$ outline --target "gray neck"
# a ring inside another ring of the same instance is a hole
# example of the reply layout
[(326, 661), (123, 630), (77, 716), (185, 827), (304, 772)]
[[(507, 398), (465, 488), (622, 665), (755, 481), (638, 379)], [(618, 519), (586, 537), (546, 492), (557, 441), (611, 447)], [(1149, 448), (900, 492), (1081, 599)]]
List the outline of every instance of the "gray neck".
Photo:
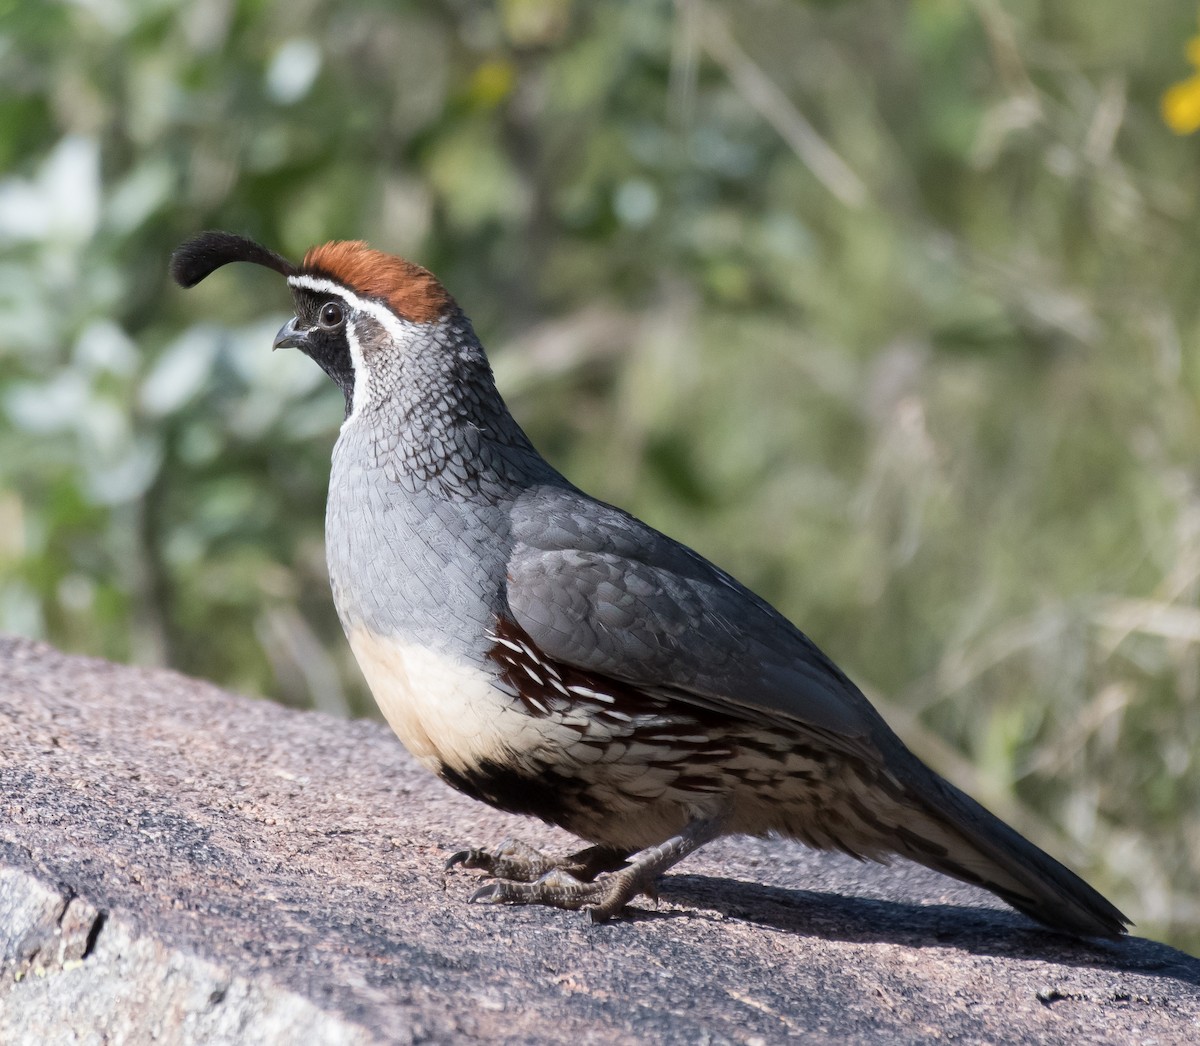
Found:
[(511, 504), (532, 486), (568, 484), (536, 452), (499, 397), (484, 353), (465, 318), (453, 312), (437, 324), (405, 327), (388, 335), (368, 323), (355, 331), (365, 377), (356, 374), (352, 409), (334, 449), (326, 523), (327, 557), (335, 604), (348, 634), (360, 629), (484, 663), (487, 649), (486, 633), (505, 604), (505, 568), (511, 549)]
[[(369, 327), (359, 334), (364, 361), (370, 372), (370, 381), (356, 387), (354, 404), (338, 443), (352, 444), (363, 463), (385, 469), (389, 479), (411, 493), (423, 489), (433, 496), (458, 496), (498, 500), (529, 483), (557, 478), (557, 474), (537, 453), (498, 393), (490, 366), (468, 320), (456, 308), (435, 324), (412, 328), (412, 339), (399, 354), (383, 330)], [(381, 361), (380, 353), (391, 352), (394, 358)]]

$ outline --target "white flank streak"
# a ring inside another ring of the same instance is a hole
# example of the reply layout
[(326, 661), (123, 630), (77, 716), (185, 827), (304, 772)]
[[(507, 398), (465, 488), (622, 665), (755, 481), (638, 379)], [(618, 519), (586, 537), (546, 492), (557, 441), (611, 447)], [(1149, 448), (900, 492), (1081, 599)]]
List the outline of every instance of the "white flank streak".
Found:
[(572, 685), (568, 687), (571, 692), (579, 696), (586, 697), (598, 697), (597, 692), (587, 687), (576, 685)]
[(605, 703), (609, 704), (613, 703), (614, 699), (611, 695), (596, 691), (587, 687), (576, 685), (572, 685), (567, 688), (572, 693), (581, 697), (593, 699)]
[(533, 681), (539, 685), (545, 685), (544, 682), (539, 675), (537, 675), (531, 667), (527, 665), (521, 665), (525, 672)]

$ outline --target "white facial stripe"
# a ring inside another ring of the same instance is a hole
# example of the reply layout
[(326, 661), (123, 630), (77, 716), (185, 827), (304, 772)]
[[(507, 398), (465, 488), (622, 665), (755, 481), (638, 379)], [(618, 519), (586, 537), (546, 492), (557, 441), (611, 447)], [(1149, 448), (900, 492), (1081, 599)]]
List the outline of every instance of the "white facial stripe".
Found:
[(404, 337), (404, 330), (395, 314), (380, 303), (361, 298), (343, 286), (327, 279), (304, 275), (287, 277), (288, 286), (320, 293), (327, 293), (340, 298), (353, 309), (370, 316), (383, 326), (393, 338), (398, 340)]
[(346, 336), (354, 372), (354, 387), (352, 395), (351, 411), (344, 421), (341, 427), (343, 429), (355, 420), (370, 396), (370, 381), (371, 377), (353, 321), (349, 320), (346, 326)]
[[(329, 294), (341, 299), (353, 310), (370, 317), (380, 324), (399, 345), (407, 339), (405, 328), (394, 314), (380, 303), (361, 298), (343, 286), (327, 279), (304, 275), (297, 275), (286, 278), (290, 287), (311, 291), (318, 294)], [(369, 399), (371, 377), (353, 321), (349, 319), (345, 329), (355, 377), (351, 412), (342, 424), (343, 429), (356, 419)]]
[(341, 298), (354, 308), (362, 308), (364, 303), (358, 296), (344, 287), (329, 280), (305, 275), (296, 275), (287, 277), (287, 282), (289, 286), (312, 291), (318, 293), (330, 293)]

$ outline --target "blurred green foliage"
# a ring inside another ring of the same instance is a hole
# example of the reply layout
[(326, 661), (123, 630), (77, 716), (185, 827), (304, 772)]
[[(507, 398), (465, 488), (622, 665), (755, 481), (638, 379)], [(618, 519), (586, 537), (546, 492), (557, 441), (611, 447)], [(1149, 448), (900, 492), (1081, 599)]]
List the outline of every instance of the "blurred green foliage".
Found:
[(146, 0), (0, 4), (0, 628), (118, 659), (160, 663), (297, 704), (363, 712), (369, 706), (328, 602), (321, 533), (328, 453), (340, 420), (340, 396), (303, 357), (267, 351), (289, 299), (273, 273), (226, 270), (186, 295), (166, 281), (170, 248), (202, 227), (243, 231), (292, 256), (327, 238), (364, 238), (433, 267), (475, 319), (515, 411), (552, 460), (588, 490), (628, 507), (724, 564), (791, 615), (860, 681), (919, 753), (1090, 877), (1154, 936), (1200, 946), (1200, 237), (1197, 140), (1173, 136), (1158, 116), (1161, 92), (1184, 75), (1197, 4), (1104, 0), (580, 2), (534, 0), (368, 3)]

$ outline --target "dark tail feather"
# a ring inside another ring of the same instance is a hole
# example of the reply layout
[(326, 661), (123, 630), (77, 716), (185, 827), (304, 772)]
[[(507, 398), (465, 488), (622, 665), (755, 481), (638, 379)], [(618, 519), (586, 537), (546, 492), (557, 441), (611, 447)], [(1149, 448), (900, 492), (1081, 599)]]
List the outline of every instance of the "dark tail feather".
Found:
[(893, 840), (896, 850), (904, 856), (950, 876), (986, 888), (1023, 913), (1049, 927), (1075, 935), (1115, 938), (1126, 932), (1131, 920), (1079, 877), (961, 791), (922, 766), (917, 787), (906, 781), (905, 793), (917, 817), (900, 831), (900, 840)]

